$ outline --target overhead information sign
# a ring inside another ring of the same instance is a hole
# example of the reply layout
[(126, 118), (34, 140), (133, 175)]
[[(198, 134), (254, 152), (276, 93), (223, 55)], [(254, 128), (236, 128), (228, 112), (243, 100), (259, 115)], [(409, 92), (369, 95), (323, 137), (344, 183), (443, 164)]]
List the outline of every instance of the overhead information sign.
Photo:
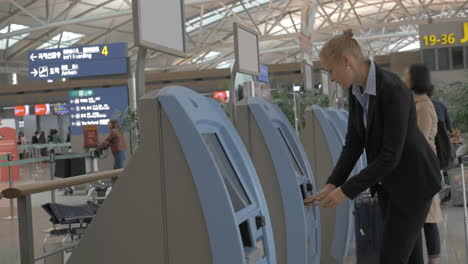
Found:
[(127, 73), (127, 47), (126, 43), (112, 43), (108, 44), (104, 44), (63, 48), (57, 49), (37, 50), (29, 51), (28, 55), (29, 73), (29, 79), (34, 80), (48, 80), (66, 78), (71, 78), (95, 76), (121, 74)]
[(70, 93), (69, 102), (70, 106), (71, 130), (71, 135), (81, 135), (83, 132), (83, 126), (94, 125), (98, 126), (98, 133), (109, 133), (109, 130), (107, 126), (110, 119), (115, 118), (128, 107), (128, 87), (110, 87), (108, 88), (96, 88), (92, 90), (82, 90), (78, 91), (78, 97), (74, 93)]
[(457, 46), (463, 46), (468, 45), (468, 20), (463, 22), (455, 22), (435, 24), (424, 24), (419, 26), (420, 44), (421, 49), (430, 48), (442, 47)]

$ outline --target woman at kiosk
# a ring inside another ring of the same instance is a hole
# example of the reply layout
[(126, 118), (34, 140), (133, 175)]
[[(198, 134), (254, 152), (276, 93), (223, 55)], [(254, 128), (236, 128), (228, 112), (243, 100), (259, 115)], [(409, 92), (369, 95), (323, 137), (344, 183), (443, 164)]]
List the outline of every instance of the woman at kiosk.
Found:
[[(304, 201), (307, 204), (313, 204), (325, 208), (334, 208), (348, 199), (352, 199), (370, 187), (372, 194), (378, 193), (379, 203), (383, 212), (384, 222), (383, 240), (380, 255), (380, 264), (423, 264), (421, 230), (430, 207), (432, 198), (441, 188), (439, 168), (437, 158), (418, 127), (415, 106), (411, 92), (396, 75), (383, 70), (364, 58), (359, 44), (353, 37), (353, 31), (349, 30), (340, 35), (336, 36), (326, 42), (320, 52), (320, 64), (340, 86), (349, 90), (349, 114), (347, 135), (340, 157), (326, 185), (320, 192)], [(369, 165), (353, 178), (347, 179), (365, 148)]]
[(127, 150), (125, 139), (120, 129), (119, 124), (117, 120), (112, 119), (108, 122), (108, 126), (110, 130), (110, 133), (106, 139), (100, 144), (99, 149), (110, 147), (114, 158), (114, 169), (120, 169), (124, 167), (124, 162), (126, 158)]

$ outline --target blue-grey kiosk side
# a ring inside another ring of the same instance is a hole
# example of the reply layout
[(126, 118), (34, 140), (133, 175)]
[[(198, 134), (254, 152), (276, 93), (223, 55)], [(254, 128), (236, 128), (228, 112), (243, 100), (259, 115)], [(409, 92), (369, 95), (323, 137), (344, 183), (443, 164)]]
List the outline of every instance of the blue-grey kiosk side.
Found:
[(236, 127), (250, 154), (266, 196), (274, 231), (278, 263), (312, 264), (320, 263), (320, 214), (318, 208), (314, 207), (304, 206), (303, 200), (316, 192), (315, 180), (307, 157), (299, 139), (286, 117), (278, 107), (258, 97), (252, 97), (243, 100), (237, 104)]
[[(333, 127), (325, 110), (315, 105), (307, 108), (304, 114), (305, 120), (305, 126), (301, 136), (302, 143), (306, 152), (316, 179), (318, 188), (322, 188), (325, 184), (333, 169), (339, 157), (342, 148), (342, 144), (339, 139), (336, 131)], [(320, 209), (322, 234), (321, 247), (321, 264), (338, 263), (343, 263), (344, 259), (348, 254), (354, 231), (353, 226), (353, 203), (349, 200), (334, 209)]]
[(264, 195), (254, 167), (244, 146), (234, 127), (219, 106), (215, 106), (206, 98), (186, 88), (180, 87), (167, 87), (158, 92), (151, 92), (140, 100), (139, 111), (141, 138), (140, 146), (126, 168), (123, 175), (115, 184), (112, 192), (98, 212), (82, 240), (71, 256), (69, 264), (100, 263), (126, 264), (133, 263), (183, 264), (189, 263), (218, 264), (276, 264), (275, 248), (271, 222)]

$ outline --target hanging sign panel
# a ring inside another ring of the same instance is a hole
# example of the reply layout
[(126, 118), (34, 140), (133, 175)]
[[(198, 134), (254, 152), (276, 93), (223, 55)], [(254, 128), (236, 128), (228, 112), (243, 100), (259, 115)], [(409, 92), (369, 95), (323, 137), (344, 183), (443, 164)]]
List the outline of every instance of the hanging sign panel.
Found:
[(186, 58), (185, 31), (184, 4), (183, 0), (139, 0), (137, 1), (132, 1), (133, 6), (133, 10), (135, 42), (136, 46), (142, 46), (151, 49), (160, 51), (164, 53)]
[(236, 59), (235, 70), (238, 72), (257, 76), (260, 75), (259, 51), (258, 36), (256, 32), (238, 23), (233, 24), (234, 29), (235, 61)]
[(96, 88), (92, 90), (83, 90), (77, 91), (78, 97), (74, 96), (76, 91), (70, 91), (69, 104), (70, 104), (71, 132), (72, 135), (81, 135), (83, 132), (83, 126), (92, 125), (98, 126), (98, 133), (109, 133), (108, 122), (113, 118), (117, 118), (128, 106), (128, 87), (110, 87), (108, 88)]
[(442, 47), (457, 46), (463, 46), (468, 45), (468, 19), (467, 21), (461, 22), (438, 23), (436, 24), (423, 24), (419, 26), (420, 43), (421, 49), (430, 48)]
[(96, 45), (71, 47), (58, 49), (36, 50), (28, 51), (29, 77), (30, 80), (49, 80), (65, 78), (71, 78), (110, 75), (123, 74), (127, 74), (127, 47), (126, 43), (111, 43)]

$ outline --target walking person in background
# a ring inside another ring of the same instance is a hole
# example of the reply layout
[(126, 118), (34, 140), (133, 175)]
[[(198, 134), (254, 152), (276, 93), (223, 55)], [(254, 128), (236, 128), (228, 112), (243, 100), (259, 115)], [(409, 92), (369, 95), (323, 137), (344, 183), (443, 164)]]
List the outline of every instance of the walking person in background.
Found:
[(117, 120), (111, 119), (108, 124), (110, 132), (107, 138), (100, 144), (99, 149), (103, 149), (109, 147), (111, 148), (112, 153), (114, 157), (114, 169), (118, 169), (123, 168), (127, 153), (127, 146), (123, 135), (120, 129), (119, 124)]
[(52, 141), (52, 139), (53, 129), (50, 129), (47, 137), (47, 143), (51, 143)]
[(427, 94), (431, 100), (434, 106), (437, 115), (438, 121), (438, 134), (435, 141), (436, 145), (437, 154), (441, 165), (444, 186), (440, 194), (442, 203), (448, 202), (451, 198), (451, 188), (445, 183), (449, 183), (449, 180), (447, 170), (453, 166), (456, 158), (457, 145), (451, 143), (454, 133), (451, 121), (446, 107), (443, 102), (433, 98), (435, 91), (435, 87), (432, 85)]
[[(19, 132), (18, 137), (17, 145), (26, 145), (26, 140), (23, 132)], [(26, 156), (26, 149), (22, 149), (24, 150), (20, 151), (19, 155), (19, 159), (24, 159)]]
[(34, 144), (38, 144), (39, 142), (39, 138), (38, 140), (39, 134), (39, 132), (37, 131), (35, 131), (34, 135), (33, 135), (31, 143)]
[(18, 140), (17, 145), (24, 145), (26, 144), (26, 140), (23, 132), (19, 132), (18, 136)]
[[(433, 152), (436, 153), (435, 138), (437, 134), (437, 123), (438, 121), (436, 111), (430, 99), (427, 95), (432, 90), (432, 86), (430, 72), (426, 66), (416, 64), (411, 66), (405, 71), (403, 80), (413, 93), (414, 101), (416, 105), (417, 120), (418, 126), (431, 147)], [(439, 230), (437, 224), (443, 221), (441, 208), (440, 206), (441, 202), (438, 192), (432, 200), (432, 203), (427, 217), (424, 226), (428, 258), (428, 264), (438, 264), (441, 252)]]
[(433, 86), (429, 89), (427, 94), (429, 97), (434, 106), (438, 119), (438, 121), (442, 121), (445, 125), (447, 131), (452, 132), (452, 124), (446, 107), (443, 102), (434, 98), (433, 97), (435, 93), (435, 87)]
[[(45, 135), (45, 132), (43, 131), (41, 131), (38, 138), (38, 144), (45, 144), (47, 143), (47, 139)], [(47, 148), (41, 148), (40, 153), (41, 151), (41, 156), (47, 156)]]
[(68, 131), (66, 137), (66, 142), (71, 142), (71, 132), (70, 127), (68, 127)]
[(61, 143), (62, 143), (62, 139), (60, 137), (60, 135), (59, 135), (57, 130), (56, 129), (52, 129), (51, 132), (51, 140), (54, 144)]

